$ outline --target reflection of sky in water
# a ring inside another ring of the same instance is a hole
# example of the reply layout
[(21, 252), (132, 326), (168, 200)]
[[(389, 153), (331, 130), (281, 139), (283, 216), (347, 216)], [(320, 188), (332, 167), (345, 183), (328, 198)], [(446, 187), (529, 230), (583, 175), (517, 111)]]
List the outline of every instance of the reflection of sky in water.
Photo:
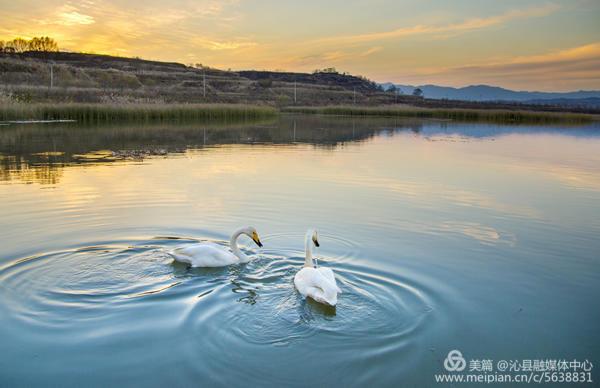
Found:
[[(597, 225), (596, 217), (583, 205), (600, 193), (600, 145), (595, 129), (459, 124), (443, 122), (394, 122), (395, 131), (389, 131), (386, 121), (332, 120), (322, 122), (316, 130), (311, 119), (285, 117), (279, 125), (282, 133), (290, 129), (310, 144), (268, 145), (268, 137), (261, 140), (265, 145), (217, 145), (223, 131), (242, 131), (246, 129), (218, 129), (209, 135), (214, 144), (207, 148), (183, 150), (170, 156), (121, 152), (123, 144), (119, 131), (104, 150), (90, 150), (83, 137), (65, 154), (60, 144), (53, 143), (50, 151), (12, 155), (4, 153), (3, 179), (8, 182), (38, 182), (50, 184), (48, 194), (41, 196), (30, 188), (17, 186), (4, 187), (3, 191), (22, 192), (23, 198), (34, 195), (38, 212), (58, 206), (66, 217), (81, 210), (103, 209), (101, 217), (117, 220), (129, 212), (131, 216), (145, 217), (148, 205), (160, 212), (188, 207), (217, 219), (239, 212), (250, 212), (254, 209), (287, 211), (289, 217), (298, 217), (296, 210), (283, 200), (288, 198), (299, 206), (323, 205), (332, 216), (339, 212), (348, 211), (363, 218), (367, 225), (393, 224), (395, 228), (423, 233), (443, 234), (451, 230), (487, 244), (506, 242), (513, 244), (516, 238), (510, 227), (497, 226), (507, 220), (523, 219), (578, 225)], [(242, 142), (246, 139), (265, 137), (259, 125), (259, 135), (249, 136), (250, 131), (237, 135), (226, 134), (224, 142)], [(353, 208), (349, 209), (336, 199), (342, 192), (352, 193)], [(373, 136), (366, 144), (349, 142), (350, 130), (361, 139)], [(313, 148), (320, 140), (328, 145), (341, 140), (337, 147)], [(278, 124), (270, 124), (268, 133), (277, 132), (275, 142), (286, 137), (272, 128)], [(242, 209), (252, 195), (253, 208)], [(76, 158), (54, 163), (52, 157)], [(155, 147), (168, 148), (170, 143), (159, 142)], [(147, 145), (151, 131), (142, 139)], [(109, 211), (116, 205), (120, 212)], [(269, 216), (256, 214), (261, 220)], [(88, 155), (89, 163), (81, 155)], [(477, 141), (486, 138), (493, 141)]]
[[(597, 255), (600, 250), (600, 139), (596, 128), (526, 127), (444, 123), (284, 117), (280, 123), (267, 123), (252, 129), (175, 130), (171, 138), (151, 128), (137, 139), (132, 131), (113, 129), (100, 148), (102, 132), (93, 131), (81, 137), (60, 134), (66, 143), (45, 144), (41, 139), (27, 143), (35, 133), (14, 131), (0, 136), (3, 158), (0, 192), (0, 226), (3, 236), (0, 265), (32, 254), (59, 251), (64, 261), (74, 260), (64, 249), (90, 245), (117, 244), (126, 279), (147, 279), (148, 274), (126, 268), (128, 261), (139, 256), (162, 277), (161, 284), (132, 285), (136, 295), (171, 287), (169, 270), (146, 255), (144, 246), (132, 254), (120, 246), (157, 236), (171, 236), (227, 239), (231, 230), (246, 223), (256, 226), (265, 241), (266, 254), (273, 256), (272, 268), (253, 267), (253, 276), (273, 282), (247, 288), (248, 279), (232, 281), (235, 300), (251, 301), (256, 310), (241, 310), (237, 318), (265, 324), (263, 317), (251, 313), (271, 314), (268, 306), (261, 304), (261, 289), (276, 289), (271, 296), (281, 322), (261, 334), (277, 343), (277, 332), (298, 336), (291, 325), (298, 317), (294, 301), (279, 278), (289, 279), (297, 262), (281, 261), (282, 257), (301, 256), (303, 230), (316, 225), (324, 238), (321, 254), (341, 271), (347, 286), (356, 285), (345, 301), (361, 302), (360, 295), (387, 295), (386, 304), (353, 310), (354, 314), (378, 314), (378, 330), (398, 330), (391, 322), (418, 310), (430, 315), (405, 324), (412, 329), (400, 348), (386, 351), (385, 343), (374, 347), (370, 352), (382, 351), (373, 367), (388, 382), (398, 370), (412, 386), (427, 385), (449, 347), (457, 347), (474, 357), (501, 359), (563, 357), (592, 358), (598, 350), (595, 327), (600, 315), (595, 305), (600, 283)], [(337, 317), (342, 328), (349, 318), (342, 301), (337, 314), (319, 323), (335, 334)], [(193, 312), (193, 330), (203, 330), (201, 314), (188, 299), (180, 304)], [(403, 286), (415, 299), (391, 291), (392, 275), (402, 277)], [(351, 336), (346, 349), (357, 355), (370, 354)], [(314, 332), (314, 346), (339, 346)], [(231, 294), (216, 292), (216, 308)], [(85, 161), (72, 155), (110, 155)], [(294, 376), (295, 370), (280, 365), (281, 375)], [(318, 365), (311, 365), (316, 376), (327, 379)], [(15, 340), (10, 347), (36, 350)], [(59, 282), (59, 267), (46, 277)], [(284, 351), (300, 351), (286, 340)], [(387, 318), (398, 304), (405, 310)], [(61, 273), (71, 277), (79, 267)], [(269, 361), (275, 364), (284, 357), (280, 354)], [(402, 358), (410, 349), (411, 359)]]
[[(35, 199), (36, 211), (62, 209), (64, 217), (93, 209), (104, 219), (116, 222), (129, 213), (130, 217), (148, 217), (147, 207), (151, 207), (168, 219), (174, 211), (188, 212), (190, 208), (216, 221), (238, 213), (253, 213), (253, 209), (261, 209), (268, 213), (285, 211), (288, 217), (299, 217), (293, 203), (310, 213), (320, 204), (319, 215), (348, 211), (374, 227), (386, 223), (402, 230), (431, 234), (459, 233), (486, 244), (513, 242), (517, 238), (505, 221), (521, 219), (577, 225), (597, 225), (596, 217), (584, 204), (600, 193), (600, 144), (594, 129), (527, 127), (509, 127), (493, 125), (428, 122), (393, 123), (396, 131), (388, 131), (385, 121), (336, 120), (323, 122), (316, 130), (298, 118), (287, 117), (280, 124), (282, 133), (289, 129), (304, 136), (304, 141), (318, 145), (317, 137), (328, 144), (335, 144), (337, 136), (344, 140), (336, 147), (317, 148), (301, 142), (294, 145), (228, 145), (189, 150), (165, 156), (150, 153), (114, 158), (114, 151), (122, 151), (119, 131), (104, 150), (89, 150), (83, 137), (79, 146), (92, 161), (87, 163), (75, 147), (65, 156), (59, 144), (53, 144), (54, 151), (15, 155), (4, 154), (4, 160), (20, 160), (16, 169), (14, 163), (6, 165), (1, 176), (8, 182), (38, 182), (51, 184), (43, 196), (24, 186), (5, 186), (3, 192), (23, 192), (17, 200)], [(362, 138), (373, 136), (367, 143), (348, 143), (349, 129), (356, 133), (358, 127)], [(228, 134), (224, 142), (244, 142), (249, 136), (245, 133), (237, 136)], [(352, 208), (337, 199), (341, 192), (352, 194)], [(52, 157), (68, 157), (74, 155), (78, 159), (50, 164)], [(268, 214), (256, 214), (257, 219), (270, 219)], [(218, 144), (220, 128), (218, 133), (209, 136)], [(156, 147), (169, 148), (169, 143), (157, 143)], [(243, 208), (251, 198), (251, 208)], [(488, 137), (494, 141), (477, 141)]]

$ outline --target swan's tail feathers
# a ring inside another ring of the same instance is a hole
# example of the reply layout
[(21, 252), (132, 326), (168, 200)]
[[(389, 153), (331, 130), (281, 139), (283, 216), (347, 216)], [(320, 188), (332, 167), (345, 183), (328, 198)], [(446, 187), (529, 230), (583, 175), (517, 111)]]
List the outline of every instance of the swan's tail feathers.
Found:
[(337, 303), (337, 290), (329, 288), (325, 288), (324, 293), (324, 298), (328, 305), (335, 306)]
[(187, 264), (191, 264), (190, 260), (188, 259), (184, 256), (176, 253), (176, 249), (171, 249), (173, 250), (165, 250), (164, 253), (166, 253), (168, 255), (174, 260), (178, 262)]
[(170, 250), (168, 251), (164, 251), (174, 262), (181, 263), (186, 263), (180, 259), (183, 259), (177, 255), (174, 251), (175, 250)]
[(163, 250), (163, 252), (175, 260), (177, 259), (175, 254), (173, 250)]

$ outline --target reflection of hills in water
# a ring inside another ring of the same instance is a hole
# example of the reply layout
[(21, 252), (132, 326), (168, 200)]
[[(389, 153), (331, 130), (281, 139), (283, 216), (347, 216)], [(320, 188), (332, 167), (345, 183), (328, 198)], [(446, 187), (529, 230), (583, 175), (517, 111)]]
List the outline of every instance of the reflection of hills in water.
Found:
[(514, 134), (560, 134), (573, 137), (596, 137), (600, 136), (600, 124), (596, 123), (585, 125), (552, 126), (544, 125), (513, 125), (486, 123), (463, 123), (448, 121), (440, 121), (436, 123), (430, 121), (424, 124), (419, 132), (420, 135), (426, 138), (431, 137), (456, 136), (464, 138), (477, 139), (494, 138)]
[(464, 124), (446, 121), (375, 117), (363, 118), (321, 116), (283, 115), (276, 120), (257, 122), (201, 124), (126, 124), (119, 126), (80, 126), (76, 123), (60, 123), (33, 125), (4, 125), (0, 131), (0, 181), (16, 180), (52, 184), (59, 181), (63, 167), (93, 163), (109, 163), (125, 160), (140, 160), (149, 156), (179, 153), (192, 149), (230, 144), (311, 144), (319, 147), (334, 148), (347, 142), (363, 141), (378, 135), (390, 135), (402, 131), (412, 131), (427, 139), (443, 140), (447, 137), (457, 136), (462, 139), (477, 138), (491, 138), (516, 133), (556, 132), (572, 136), (598, 136), (598, 126), (573, 128), (538, 126), (503, 126), (495, 124), (475, 123)]
[(366, 140), (383, 131), (402, 129), (417, 131), (421, 129), (421, 122), (400, 120), (332, 118), (312, 116), (285, 116), (273, 121), (233, 124), (178, 124), (174, 125), (130, 124), (119, 126), (79, 126), (75, 123), (71, 124), (60, 123), (37, 125), (16, 125), (4, 127), (0, 133), (0, 181), (17, 180), (50, 184), (56, 183), (62, 174), (62, 169), (67, 166), (95, 163), (108, 163), (125, 160), (140, 160), (146, 157), (184, 152), (189, 149), (196, 149), (231, 144), (310, 144), (321, 147), (334, 147), (346, 142)]

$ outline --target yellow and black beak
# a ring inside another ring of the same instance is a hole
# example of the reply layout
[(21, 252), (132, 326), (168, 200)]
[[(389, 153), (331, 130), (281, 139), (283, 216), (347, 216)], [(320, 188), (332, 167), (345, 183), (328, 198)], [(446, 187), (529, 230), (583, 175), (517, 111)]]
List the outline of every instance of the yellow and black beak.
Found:
[(315, 239), (317, 238), (313, 239), (313, 241), (316, 247), (319, 247), (320, 245), (317, 239)]
[(252, 240), (256, 243), (258, 247), (262, 247), (264, 245), (261, 242), (259, 237), (257, 233), (255, 232), (253, 232), (252, 236)]

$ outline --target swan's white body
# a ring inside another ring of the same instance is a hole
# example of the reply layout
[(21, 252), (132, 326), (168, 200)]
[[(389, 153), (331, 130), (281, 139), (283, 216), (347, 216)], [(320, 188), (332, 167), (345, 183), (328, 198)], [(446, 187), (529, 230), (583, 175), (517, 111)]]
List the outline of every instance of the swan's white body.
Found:
[(239, 230), (234, 233), (230, 240), (230, 250), (223, 246), (208, 242), (192, 244), (178, 247), (168, 252), (167, 253), (177, 261), (188, 264), (193, 267), (219, 267), (248, 262), (252, 259), (240, 251), (237, 244), (237, 240), (240, 235), (245, 234), (252, 238), (259, 247), (262, 246), (257, 233), (253, 227), (247, 227)]
[(309, 230), (306, 235), (305, 242), (305, 263), (303, 268), (295, 275), (294, 280), (295, 287), (304, 298), (309, 297), (318, 302), (327, 304), (333, 306), (337, 305), (337, 294), (342, 293), (341, 289), (337, 286), (336, 280), (333, 272), (330, 268), (317, 267), (313, 264), (312, 249), (313, 244), (318, 245), (317, 235), (315, 230)]

